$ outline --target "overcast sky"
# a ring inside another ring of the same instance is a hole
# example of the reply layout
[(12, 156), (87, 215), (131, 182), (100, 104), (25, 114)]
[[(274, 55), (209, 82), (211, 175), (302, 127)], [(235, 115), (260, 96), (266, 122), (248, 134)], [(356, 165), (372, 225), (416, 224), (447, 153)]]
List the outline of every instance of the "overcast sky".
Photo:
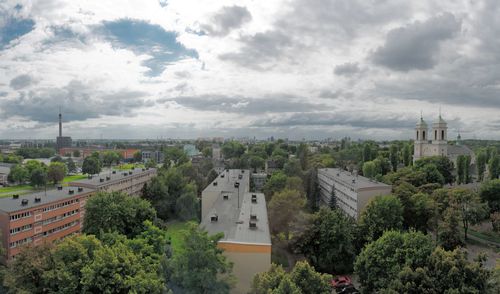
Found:
[(88, 0), (82, 1), (62, 0), (20, 1), (2, 0), (0, 7), (0, 138), (56, 138), (58, 108), (63, 108), (64, 134), (77, 138), (190, 138), (215, 136), (286, 137), (297, 139), (350, 136), (354, 138), (387, 139), (407, 139), (413, 137), (413, 128), (422, 111), (428, 123), (436, 120), (441, 107), (443, 117), (449, 124), (449, 136), (455, 137), (459, 130), (464, 138), (500, 138), (500, 0), (471, 1), (335, 0), (198, 1), (186, 0)]

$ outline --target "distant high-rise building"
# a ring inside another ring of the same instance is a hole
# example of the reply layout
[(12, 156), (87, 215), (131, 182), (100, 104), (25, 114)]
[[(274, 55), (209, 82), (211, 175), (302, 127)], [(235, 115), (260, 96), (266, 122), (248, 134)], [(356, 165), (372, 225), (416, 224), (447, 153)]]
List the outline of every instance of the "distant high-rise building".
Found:
[(70, 147), (72, 146), (72, 138), (68, 136), (62, 136), (62, 115), (60, 111), (59, 113), (59, 135), (56, 139), (56, 143), (57, 151), (59, 151), (63, 148)]

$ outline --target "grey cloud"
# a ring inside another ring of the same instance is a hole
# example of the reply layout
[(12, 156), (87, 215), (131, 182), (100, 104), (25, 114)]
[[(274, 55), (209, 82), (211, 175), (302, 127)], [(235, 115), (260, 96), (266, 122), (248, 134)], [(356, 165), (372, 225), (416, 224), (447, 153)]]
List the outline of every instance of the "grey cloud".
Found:
[(148, 101), (143, 98), (146, 94), (145, 92), (133, 91), (125, 89), (120, 91), (103, 93), (93, 90), (92, 86), (73, 80), (64, 87), (60, 88), (45, 88), (32, 90), (28, 92), (24, 91), (19, 92), (19, 98), (0, 101), (0, 106), (6, 116), (20, 116), (38, 122), (50, 122), (56, 120), (57, 110), (59, 106), (67, 113), (66, 120), (79, 121), (91, 118), (97, 118), (105, 115), (116, 116), (132, 115), (135, 108), (151, 105)]
[(303, 126), (347, 126), (363, 128), (399, 129), (407, 129), (412, 128), (415, 124), (415, 119), (399, 117), (395, 115), (383, 116), (377, 114), (360, 116), (359, 113), (350, 111), (344, 112), (309, 112), (295, 113), (287, 115), (274, 116), (265, 120), (257, 121), (253, 123), (253, 126), (260, 127), (280, 127)]
[(32, 84), (36, 83), (36, 82), (30, 75), (26, 74), (22, 74), (22, 75), (17, 76), (10, 81), (10, 87), (16, 90), (18, 90), (29, 86)]
[(189, 96), (161, 99), (157, 101), (161, 103), (173, 102), (184, 107), (204, 111), (214, 111), (230, 113), (255, 114), (259, 114), (273, 112), (280, 113), (285, 112), (308, 111), (323, 109), (328, 106), (321, 104), (315, 104), (302, 101), (306, 99), (301, 99), (297, 97), (288, 95), (276, 95), (259, 98), (239, 97), (216, 96), (204, 95), (202, 96)]
[(389, 31), (384, 45), (375, 50), (372, 56), (374, 63), (378, 64), (397, 71), (407, 71), (415, 69), (424, 70), (432, 68), (438, 63), (437, 56), (441, 42), (451, 38), (460, 30), (461, 24), (451, 13), (446, 13), (441, 15), (431, 18), (424, 22), (417, 21), (404, 27), (402, 27)]
[(272, 30), (250, 36), (243, 36), (240, 40), (244, 44), (239, 52), (222, 54), (218, 57), (221, 59), (231, 61), (244, 66), (258, 70), (267, 70), (273, 67), (280, 58), (287, 56), (287, 52), (297, 46), (289, 35), (284, 32), (276, 30)]
[(224, 36), (230, 33), (234, 29), (241, 27), (245, 23), (251, 21), (252, 17), (250, 13), (246, 7), (236, 6), (232, 6), (230, 7), (224, 7), (219, 10), (212, 18), (212, 22), (209, 24), (205, 24), (201, 26), (202, 29), (212, 35), (219, 36)]
[(358, 63), (355, 62), (353, 63), (348, 62), (343, 64), (335, 66), (334, 72), (336, 75), (340, 75), (351, 76), (356, 73), (360, 72), (360, 67), (359, 69)]

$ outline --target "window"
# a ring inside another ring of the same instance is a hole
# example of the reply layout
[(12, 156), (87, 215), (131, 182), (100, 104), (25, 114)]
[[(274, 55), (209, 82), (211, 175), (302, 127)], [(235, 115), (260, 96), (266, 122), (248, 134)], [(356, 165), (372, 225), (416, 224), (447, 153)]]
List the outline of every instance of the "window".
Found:
[(32, 228), (32, 224), (28, 224), (30, 225), (26, 225), (12, 229), (10, 229), (10, 234), (13, 235), (17, 234), (17, 233), (29, 230), (33, 229)]
[(426, 132), (424, 131), (422, 131), (422, 140), (426, 140)]
[(419, 132), (417, 129), (416, 134), (416, 139), (419, 140)]
[(435, 130), (435, 137), (434, 135), (435, 138), (433, 139), (437, 140), (438, 139), (437, 136), (437, 130)]
[(22, 213), (13, 215), (10, 215), (10, 221), (15, 220), (23, 218), (31, 217), (32, 216), (32, 212), (26, 212)]
[(21, 245), (25, 244), (30, 243), (32, 242), (32, 238), (30, 237), (28, 238), (27, 238), (13, 242), (10, 243), (10, 248), (14, 248)]
[(443, 129), (441, 132), (441, 139), (444, 140), (445, 140), (445, 133)]

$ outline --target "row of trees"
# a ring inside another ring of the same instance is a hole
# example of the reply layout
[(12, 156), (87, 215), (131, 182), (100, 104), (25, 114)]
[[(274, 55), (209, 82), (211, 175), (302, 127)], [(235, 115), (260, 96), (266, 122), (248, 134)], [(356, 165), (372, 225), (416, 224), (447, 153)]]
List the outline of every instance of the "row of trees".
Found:
[(30, 182), (31, 186), (39, 187), (44, 186), (49, 180), (55, 184), (56, 184), (62, 181), (67, 174), (68, 169), (66, 163), (62, 162), (51, 162), (48, 166), (41, 162), (34, 160), (29, 160), (23, 165), (19, 164), (12, 167), (10, 172), (8, 176), (8, 181), (16, 183), (21, 183)]

